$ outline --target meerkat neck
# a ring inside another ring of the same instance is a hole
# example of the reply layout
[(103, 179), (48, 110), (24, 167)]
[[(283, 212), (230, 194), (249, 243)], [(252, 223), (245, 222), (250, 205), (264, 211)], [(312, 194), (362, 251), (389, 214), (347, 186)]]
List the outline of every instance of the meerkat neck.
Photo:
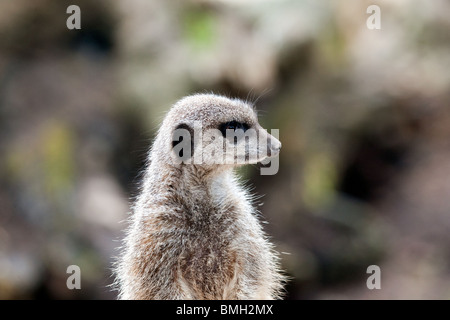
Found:
[(190, 197), (192, 197), (200, 201), (204, 200), (206, 202), (210, 204), (216, 199), (218, 195), (222, 196), (227, 194), (228, 186), (233, 175), (233, 169), (231, 168), (210, 169), (199, 166), (192, 165), (182, 166), (179, 178), (179, 183), (184, 186)]
[(147, 191), (143, 191), (144, 202), (149, 203), (158, 199), (153, 199), (154, 195), (158, 195), (158, 198), (164, 197), (183, 208), (185, 213), (194, 217), (197, 212), (202, 211), (202, 216), (206, 213), (214, 214), (216, 208), (225, 203), (234, 196), (230, 193), (235, 192), (234, 173), (231, 167), (227, 168), (225, 167), (212, 170), (201, 166), (192, 165), (170, 166), (170, 170), (162, 170), (160, 165), (153, 168), (149, 168), (148, 176), (157, 177), (154, 181), (146, 187)]
[(202, 166), (192, 165), (184, 165), (179, 169), (181, 173), (180, 177), (182, 181), (188, 182), (190, 186), (195, 187), (205, 187), (209, 188), (214, 181), (224, 181), (228, 179), (233, 173), (233, 167), (222, 167), (210, 168)]

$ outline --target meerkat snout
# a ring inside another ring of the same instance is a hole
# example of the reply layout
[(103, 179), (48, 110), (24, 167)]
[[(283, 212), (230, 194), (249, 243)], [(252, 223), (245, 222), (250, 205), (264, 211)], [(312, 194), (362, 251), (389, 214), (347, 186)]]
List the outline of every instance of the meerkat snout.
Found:
[[(266, 147), (265, 153), (266, 151), (266, 157), (264, 158), (271, 157), (269, 158), (274, 157), (278, 155), (280, 153), (281, 149), (281, 142), (276, 138), (265, 130), (265, 135), (262, 135), (262, 140), (267, 142)], [(264, 160), (263, 158), (259, 161)]]
[(278, 155), (280, 153), (282, 144), (281, 143), (280, 141), (272, 136), (268, 142), (268, 156), (270, 157), (274, 157)]
[(211, 94), (200, 94), (183, 98), (172, 107), (162, 123), (151, 149), (140, 193), (134, 206), (123, 248), (116, 270), (119, 297), (126, 299), (280, 299), (285, 279), (280, 271), (278, 255), (264, 233), (248, 192), (236, 179), (233, 169), (240, 165), (258, 162), (278, 154), (282, 143), (260, 126), (255, 111), (251, 105), (238, 99), (231, 99)]

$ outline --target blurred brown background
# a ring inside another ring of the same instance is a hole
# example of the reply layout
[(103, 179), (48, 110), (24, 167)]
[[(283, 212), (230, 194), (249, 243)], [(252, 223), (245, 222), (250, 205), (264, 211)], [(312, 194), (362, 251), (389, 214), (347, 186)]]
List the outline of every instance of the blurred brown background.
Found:
[[(450, 299), (450, 77), (450, 3), (445, 0), (424, 1), (278, 0), (166, 1), (162, 0), (96, 1), (13, 0), (0, 2), (0, 299), (116, 299), (108, 285), (112, 283), (111, 270), (131, 200), (135, 196), (147, 150), (165, 112), (178, 98), (197, 92), (213, 92), (257, 101), (261, 123), (267, 128), (278, 128), (283, 144), (278, 175), (261, 177), (257, 167), (248, 167), (241, 172), (258, 194), (263, 194), (261, 211), (268, 223), (264, 226), (281, 253), (283, 267), (293, 279), (287, 288), (287, 299)], [(81, 266), (81, 290), (66, 289), (66, 267), (73, 264)], [(66, 8), (73, 3), (81, 8), (81, 30), (66, 29)], [(381, 7), (381, 30), (368, 30), (366, 8), (373, 3)], [(373, 263), (381, 267), (381, 290), (368, 290), (366, 268)]]

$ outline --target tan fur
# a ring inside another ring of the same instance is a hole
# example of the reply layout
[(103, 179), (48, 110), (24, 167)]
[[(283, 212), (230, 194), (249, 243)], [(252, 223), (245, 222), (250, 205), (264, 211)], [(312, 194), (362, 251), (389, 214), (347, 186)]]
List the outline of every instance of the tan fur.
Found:
[[(233, 168), (237, 165), (191, 164), (177, 164), (173, 162), (172, 133), (179, 124), (193, 125), (195, 121), (202, 121), (204, 128), (215, 128), (221, 123), (234, 120), (248, 123), (266, 138), (279, 150), (281, 144), (258, 124), (257, 118), (252, 106), (242, 101), (210, 94), (188, 96), (175, 104), (164, 119), (149, 155), (149, 164), (146, 170), (142, 190), (134, 206), (122, 253), (116, 271), (120, 299), (280, 299), (284, 278), (279, 271), (278, 256), (264, 234), (251, 203), (249, 195), (233, 175)], [(225, 140), (213, 141), (221, 147)]]

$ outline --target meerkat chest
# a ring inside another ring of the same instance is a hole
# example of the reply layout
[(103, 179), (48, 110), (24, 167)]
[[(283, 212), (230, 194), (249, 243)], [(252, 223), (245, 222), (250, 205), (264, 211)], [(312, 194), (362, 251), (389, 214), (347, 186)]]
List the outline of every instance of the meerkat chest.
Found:
[(246, 255), (236, 244), (237, 239), (240, 237), (239, 232), (233, 224), (228, 225), (224, 224), (220, 227), (214, 227), (209, 224), (207, 228), (193, 229), (194, 233), (190, 233), (187, 238), (186, 244), (178, 260), (179, 272), (179, 276), (182, 280), (190, 289), (190, 295), (196, 299), (224, 299), (225, 288), (229, 287), (236, 277), (238, 272), (242, 269), (239, 265), (246, 260)]
[(189, 251), (194, 260), (205, 259), (210, 264), (212, 260), (217, 260), (223, 257), (222, 253), (226, 252), (235, 239), (239, 237), (242, 211), (234, 203), (225, 201), (219, 202), (210, 201), (204, 202), (200, 201), (191, 208), (183, 222), (184, 235), (186, 246), (186, 251)]

